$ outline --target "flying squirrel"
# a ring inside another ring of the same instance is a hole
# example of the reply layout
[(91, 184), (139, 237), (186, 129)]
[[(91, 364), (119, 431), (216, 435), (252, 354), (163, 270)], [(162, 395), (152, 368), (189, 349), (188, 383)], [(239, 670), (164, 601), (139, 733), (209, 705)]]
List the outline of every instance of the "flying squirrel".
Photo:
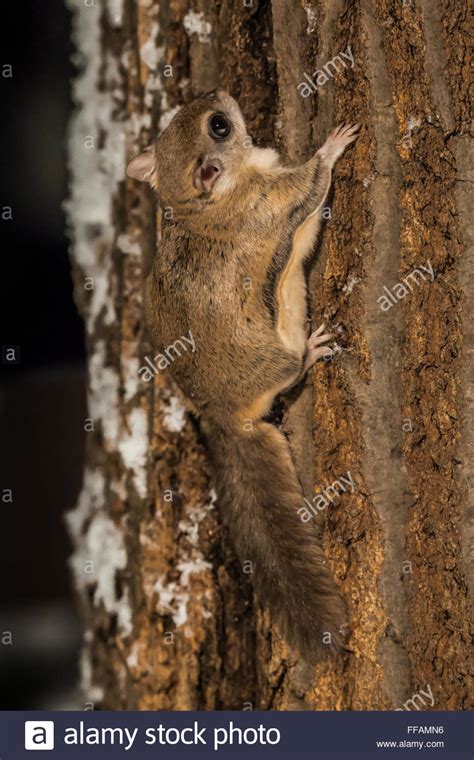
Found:
[(196, 350), (182, 353), (168, 369), (189, 402), (190, 409), (199, 417), (209, 446), (220, 510), (241, 562), (250, 561), (256, 594), (267, 606), (286, 642), (312, 663), (320, 657), (329, 636), (333, 650), (342, 644), (341, 628), (346, 620), (345, 604), (324, 561), (322, 550), (310, 524), (301, 521), (298, 511), (304, 504), (304, 495), (286, 438), (274, 425), (264, 421), (276, 396), (295, 386), (315, 361), (331, 353), (323, 326), (308, 336), (306, 285), (303, 262), (310, 256), (321, 225), (322, 208), (329, 192), (334, 164), (357, 136), (359, 125), (337, 127), (310, 160), (295, 168), (283, 167), (274, 149), (253, 147), (237, 102), (222, 88), (200, 96), (180, 110), (152, 146), (131, 160), (127, 168), (128, 176), (152, 185), (161, 208), (172, 209), (172, 220), (164, 219), (158, 252), (145, 285), (145, 318), (154, 343), (161, 350), (191, 330)]

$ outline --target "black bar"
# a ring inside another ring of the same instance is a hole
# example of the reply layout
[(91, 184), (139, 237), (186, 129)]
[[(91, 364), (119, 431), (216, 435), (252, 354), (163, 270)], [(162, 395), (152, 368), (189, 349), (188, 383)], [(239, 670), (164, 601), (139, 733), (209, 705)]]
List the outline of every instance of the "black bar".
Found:
[[(327, 760), (344, 760), (349, 757), (364, 760), (427, 758), (451, 760), (473, 760), (473, 719), (470, 713), (397, 711), (391, 712), (41, 712), (0, 712), (0, 760), (32, 760), (31, 749), (25, 749), (25, 731), (28, 743), (47, 753), (44, 757), (59, 760), (137, 758), (162, 758), (166, 760), (193, 758), (245, 758), (249, 760), (265, 757), (288, 760), (294, 757)], [(46, 749), (51, 742), (51, 728), (54, 735), (54, 749)], [(54, 726), (41, 727), (43, 721), (51, 721)], [(396, 742), (397, 746), (384, 744), (380, 742)]]

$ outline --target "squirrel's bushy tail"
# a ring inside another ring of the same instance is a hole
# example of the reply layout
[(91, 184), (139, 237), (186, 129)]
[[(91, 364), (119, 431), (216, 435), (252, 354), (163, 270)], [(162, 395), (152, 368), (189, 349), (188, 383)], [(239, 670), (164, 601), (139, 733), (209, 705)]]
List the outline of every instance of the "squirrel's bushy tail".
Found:
[(285, 437), (274, 426), (264, 422), (254, 422), (252, 432), (224, 429), (208, 421), (206, 426), (212, 460), (214, 465), (218, 498), (224, 522), (228, 527), (241, 563), (251, 561), (251, 577), (260, 600), (269, 606), (272, 617), (288, 643), (297, 648), (304, 658), (313, 661), (326, 652), (340, 646), (342, 642), (340, 627), (345, 621), (345, 606), (327, 566), (323, 564), (323, 555), (311, 522), (303, 523), (298, 512), (304, 505), (303, 494)]

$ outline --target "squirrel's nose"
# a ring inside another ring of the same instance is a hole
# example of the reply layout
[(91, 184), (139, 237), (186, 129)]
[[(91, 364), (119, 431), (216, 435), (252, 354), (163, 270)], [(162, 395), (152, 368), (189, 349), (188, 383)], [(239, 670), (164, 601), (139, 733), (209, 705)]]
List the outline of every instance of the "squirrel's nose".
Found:
[(193, 180), (194, 187), (201, 192), (210, 192), (215, 182), (223, 169), (222, 163), (217, 159), (205, 158), (199, 166), (195, 169)]

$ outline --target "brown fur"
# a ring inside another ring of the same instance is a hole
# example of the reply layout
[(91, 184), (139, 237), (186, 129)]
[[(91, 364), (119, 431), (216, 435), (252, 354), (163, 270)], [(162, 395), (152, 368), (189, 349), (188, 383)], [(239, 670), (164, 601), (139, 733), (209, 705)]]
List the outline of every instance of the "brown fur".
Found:
[[(157, 192), (161, 206), (173, 209), (173, 221), (163, 223), (161, 244), (146, 284), (145, 304), (146, 320), (158, 349), (163, 349), (191, 330), (197, 350), (183, 354), (170, 366), (170, 373), (190, 401), (208, 436), (220, 505), (242, 562), (252, 561), (255, 588), (262, 601), (267, 603), (288, 642), (298, 647), (302, 655), (311, 660), (321, 648), (323, 633), (330, 632), (333, 644), (341, 642), (339, 629), (344, 621), (344, 606), (310, 527), (302, 522), (297, 512), (304, 505), (301, 487), (284, 437), (277, 429), (259, 420), (269, 411), (275, 395), (290, 387), (308, 365), (303, 262), (310, 253), (320, 226), (320, 210), (330, 187), (332, 167), (344, 148), (355, 139), (355, 128), (337, 129), (309, 162), (294, 169), (282, 168), (274, 151), (252, 148), (237, 103), (223, 90), (201, 96), (179, 112), (151, 149), (132, 160), (128, 175), (151, 183)], [(213, 113), (225, 113), (233, 127), (227, 139), (215, 142), (208, 132), (208, 119)], [(212, 166), (219, 172), (210, 192), (203, 192), (204, 182), (213, 181)]]

